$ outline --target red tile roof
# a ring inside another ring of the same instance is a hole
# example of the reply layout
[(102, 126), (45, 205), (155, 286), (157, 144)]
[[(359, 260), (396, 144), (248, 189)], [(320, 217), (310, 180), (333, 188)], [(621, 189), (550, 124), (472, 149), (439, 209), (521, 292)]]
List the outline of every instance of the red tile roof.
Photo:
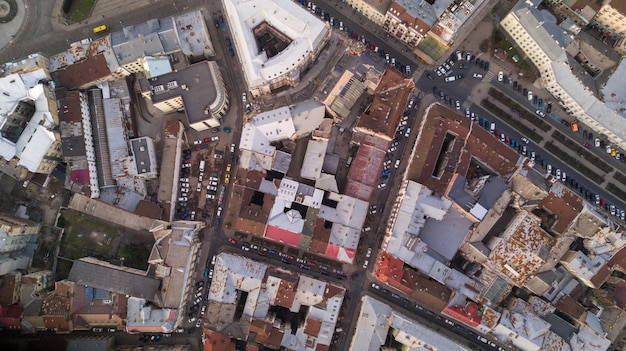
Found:
[(230, 337), (226, 335), (209, 330), (203, 328), (203, 332), (205, 337), (205, 341), (203, 345), (203, 351), (236, 351), (235, 345)]
[(455, 305), (447, 307), (441, 313), (446, 314), (457, 320), (461, 321), (466, 324), (474, 327), (478, 326), (481, 322), (481, 315), (477, 305), (472, 302), (470, 302), (465, 305)]
[[(472, 128), (470, 133), (470, 121), (454, 111), (437, 103), (430, 106), (421, 134), (411, 167), (420, 173), (416, 180), (439, 194), (443, 194), (455, 173), (468, 177), (471, 159), (474, 158), (496, 173), (505, 176), (513, 173), (520, 156), (517, 152), (502, 143), (491, 134), (481, 128)], [(454, 143), (451, 148), (442, 151), (444, 140), (448, 134), (455, 136)], [(435, 168), (440, 158), (445, 161), (440, 163), (441, 169), (436, 173)]]
[(0, 306), (0, 328), (2, 328), (11, 331), (17, 331), (21, 329), (21, 321), (22, 307), (21, 303), (16, 303), (18, 304)]
[(71, 89), (75, 89), (108, 76), (112, 73), (107, 64), (104, 54), (103, 53), (94, 56), (90, 56), (83, 60), (55, 71), (59, 82), (64, 87)]
[(289, 245), (298, 247), (300, 243), (300, 240), (302, 236), (300, 233), (296, 233), (280, 228), (274, 226), (268, 225), (265, 232), (265, 237), (271, 240)]
[(365, 134), (374, 135), (387, 140), (392, 140), (399, 122), (408, 102), (408, 98), (415, 86), (413, 80), (404, 78), (402, 74), (392, 67), (388, 67), (384, 73), (374, 93), (373, 100), (369, 108), (360, 118), (355, 128), (356, 131)]
[(581, 198), (560, 184), (556, 183), (551, 189), (549, 194), (543, 200), (540, 205), (542, 207), (557, 216), (557, 220), (552, 228), (556, 233), (563, 234), (575, 218), (579, 215), (583, 208), (583, 202)]

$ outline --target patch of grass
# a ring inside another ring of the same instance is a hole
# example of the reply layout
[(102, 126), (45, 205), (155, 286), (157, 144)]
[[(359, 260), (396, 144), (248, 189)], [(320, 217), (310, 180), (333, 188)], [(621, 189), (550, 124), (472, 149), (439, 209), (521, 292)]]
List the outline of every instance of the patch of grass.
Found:
[(511, 109), (515, 109), (521, 118), (525, 119), (540, 129), (545, 132), (550, 130), (553, 128), (541, 118), (531, 113), (504, 94), (498, 90), (492, 87), (490, 87), (488, 94), (505, 105), (510, 106)]
[(612, 183), (609, 183), (606, 188), (609, 192), (613, 194), (619, 198), (622, 199), (626, 198), (626, 192), (625, 192), (622, 190), (616, 185)]
[(483, 99), (480, 104), (483, 107), (515, 129), (519, 132), (523, 134), (536, 143), (540, 143), (543, 139), (541, 136), (525, 125), (521, 123), (510, 115), (491, 102), (486, 99)]
[[(539, 72), (524, 59), (525, 55), (517, 50), (516, 46), (510, 42), (502, 32), (494, 27), (491, 37), (485, 40), (480, 46), (481, 51), (489, 53), (491, 55), (495, 49), (500, 49), (508, 53), (507, 61), (508, 60), (513, 63), (519, 69), (522, 76), (528, 81), (533, 82), (539, 77)], [(518, 62), (514, 62), (511, 58), (516, 55), (521, 58)]]
[(606, 173), (613, 171), (613, 167), (612, 167), (603, 161), (573, 140), (569, 138), (557, 130), (555, 130), (552, 135), (554, 139), (573, 151), (580, 155), (586, 159), (600, 169)]
[(626, 176), (623, 174), (619, 172), (616, 172), (614, 175), (614, 179), (621, 183), (622, 184), (626, 185)]
[(74, 0), (71, 7), (68, 15), (70, 20), (74, 22), (77, 22), (85, 20), (90, 17), (97, 0)]
[(570, 155), (564, 151), (559, 147), (555, 145), (551, 142), (547, 142), (544, 147), (545, 149), (553, 154), (563, 161), (566, 164), (575, 169), (595, 183), (600, 185), (604, 180), (601, 176), (590, 169), (584, 165), (580, 163), (579, 159)]
[(427, 35), (417, 46), (419, 50), (420, 50), (430, 57), (435, 61), (442, 57), (449, 48), (450, 47), (442, 43), (433, 37)]
[(99, 222), (76, 211), (68, 210), (62, 213), (63, 220), (65, 227), (65, 231), (61, 245), (60, 255), (69, 259), (77, 259), (86, 256), (106, 257), (110, 255), (112, 247), (111, 243), (114, 238), (119, 235), (117, 228), (112, 227), (104, 223)]
[(144, 245), (133, 243), (127, 243), (120, 247), (118, 254), (119, 257), (124, 259), (124, 265), (130, 267), (145, 270), (148, 264), (147, 262), (150, 252), (150, 248), (148, 248)]

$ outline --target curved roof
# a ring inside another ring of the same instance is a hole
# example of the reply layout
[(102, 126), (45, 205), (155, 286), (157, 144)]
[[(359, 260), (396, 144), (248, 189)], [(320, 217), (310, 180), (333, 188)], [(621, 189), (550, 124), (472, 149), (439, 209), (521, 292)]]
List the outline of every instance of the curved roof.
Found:
[[(224, 0), (224, 10), (228, 15), (229, 24), (249, 88), (264, 85), (277, 78), (298, 70), (301, 65), (300, 61), (306, 61), (310, 53), (315, 51), (318, 46), (322, 44), (324, 38), (330, 29), (324, 22), (291, 0)], [(265, 52), (259, 49), (252, 29), (264, 22), (268, 24), (289, 38), (292, 42), (282, 51), (273, 57), (268, 58)]]

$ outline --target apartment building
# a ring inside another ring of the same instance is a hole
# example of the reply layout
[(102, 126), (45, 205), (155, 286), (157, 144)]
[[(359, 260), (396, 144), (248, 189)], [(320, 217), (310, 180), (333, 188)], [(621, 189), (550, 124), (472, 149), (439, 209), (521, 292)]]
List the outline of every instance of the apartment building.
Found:
[(169, 113), (184, 110), (189, 126), (198, 131), (205, 130), (220, 125), (220, 119), (227, 113), (230, 106), (230, 102), (219, 67), (215, 61), (200, 61), (185, 68), (148, 79), (139, 80), (143, 96), (150, 99), (154, 106), (165, 113)]
[(424, 1), (412, 0), (399, 0), (392, 3), (386, 13), (384, 19), (382, 26), (387, 32), (411, 47), (415, 47), (428, 33), (443, 11), (439, 14), (435, 7)]
[(596, 25), (604, 31), (614, 36), (623, 37), (626, 33), (626, 2), (622, 0), (603, 0), (601, 5), (591, 23)]
[(8, 161), (14, 161), (16, 168), (16, 175), (21, 176), (18, 169), (23, 168), (32, 173), (50, 174), (61, 159), (61, 146), (59, 133), (56, 129), (58, 122), (58, 110), (54, 92), (46, 82), (52, 79), (48, 70), (48, 59), (38, 54), (34, 54), (24, 59), (6, 64), (3, 76), (0, 79), (0, 88), (3, 92), (0, 96), (0, 157)]
[(578, 62), (566, 53), (566, 49), (580, 29), (573, 21), (567, 21), (557, 24), (556, 19), (544, 10), (538, 10), (539, 0), (531, 0), (517, 4), (512, 10), (500, 23), (502, 29), (539, 70), (544, 87), (563, 107), (569, 114), (588, 126), (598, 135), (605, 135), (609, 142), (620, 148), (626, 148), (626, 122), (624, 109), (619, 106), (610, 106), (593, 94), (593, 90), (584, 84), (582, 77), (577, 76)]
[(388, 9), (393, 4), (393, 0), (344, 0), (344, 2), (367, 18), (371, 21), (380, 26), (382, 26)]

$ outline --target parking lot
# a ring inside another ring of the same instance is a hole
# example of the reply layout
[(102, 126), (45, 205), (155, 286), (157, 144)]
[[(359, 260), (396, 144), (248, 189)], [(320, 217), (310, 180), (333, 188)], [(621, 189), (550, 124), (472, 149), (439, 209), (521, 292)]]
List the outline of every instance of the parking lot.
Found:
[(235, 144), (231, 144), (230, 148), (220, 148), (217, 143), (219, 137), (216, 132), (215, 136), (194, 140), (189, 148), (183, 150), (181, 169), (178, 187), (178, 194), (176, 210), (176, 219), (198, 220), (202, 218), (209, 221), (213, 218), (219, 220), (222, 211), (221, 207), (226, 187), (230, 182), (233, 165), (237, 157)]

